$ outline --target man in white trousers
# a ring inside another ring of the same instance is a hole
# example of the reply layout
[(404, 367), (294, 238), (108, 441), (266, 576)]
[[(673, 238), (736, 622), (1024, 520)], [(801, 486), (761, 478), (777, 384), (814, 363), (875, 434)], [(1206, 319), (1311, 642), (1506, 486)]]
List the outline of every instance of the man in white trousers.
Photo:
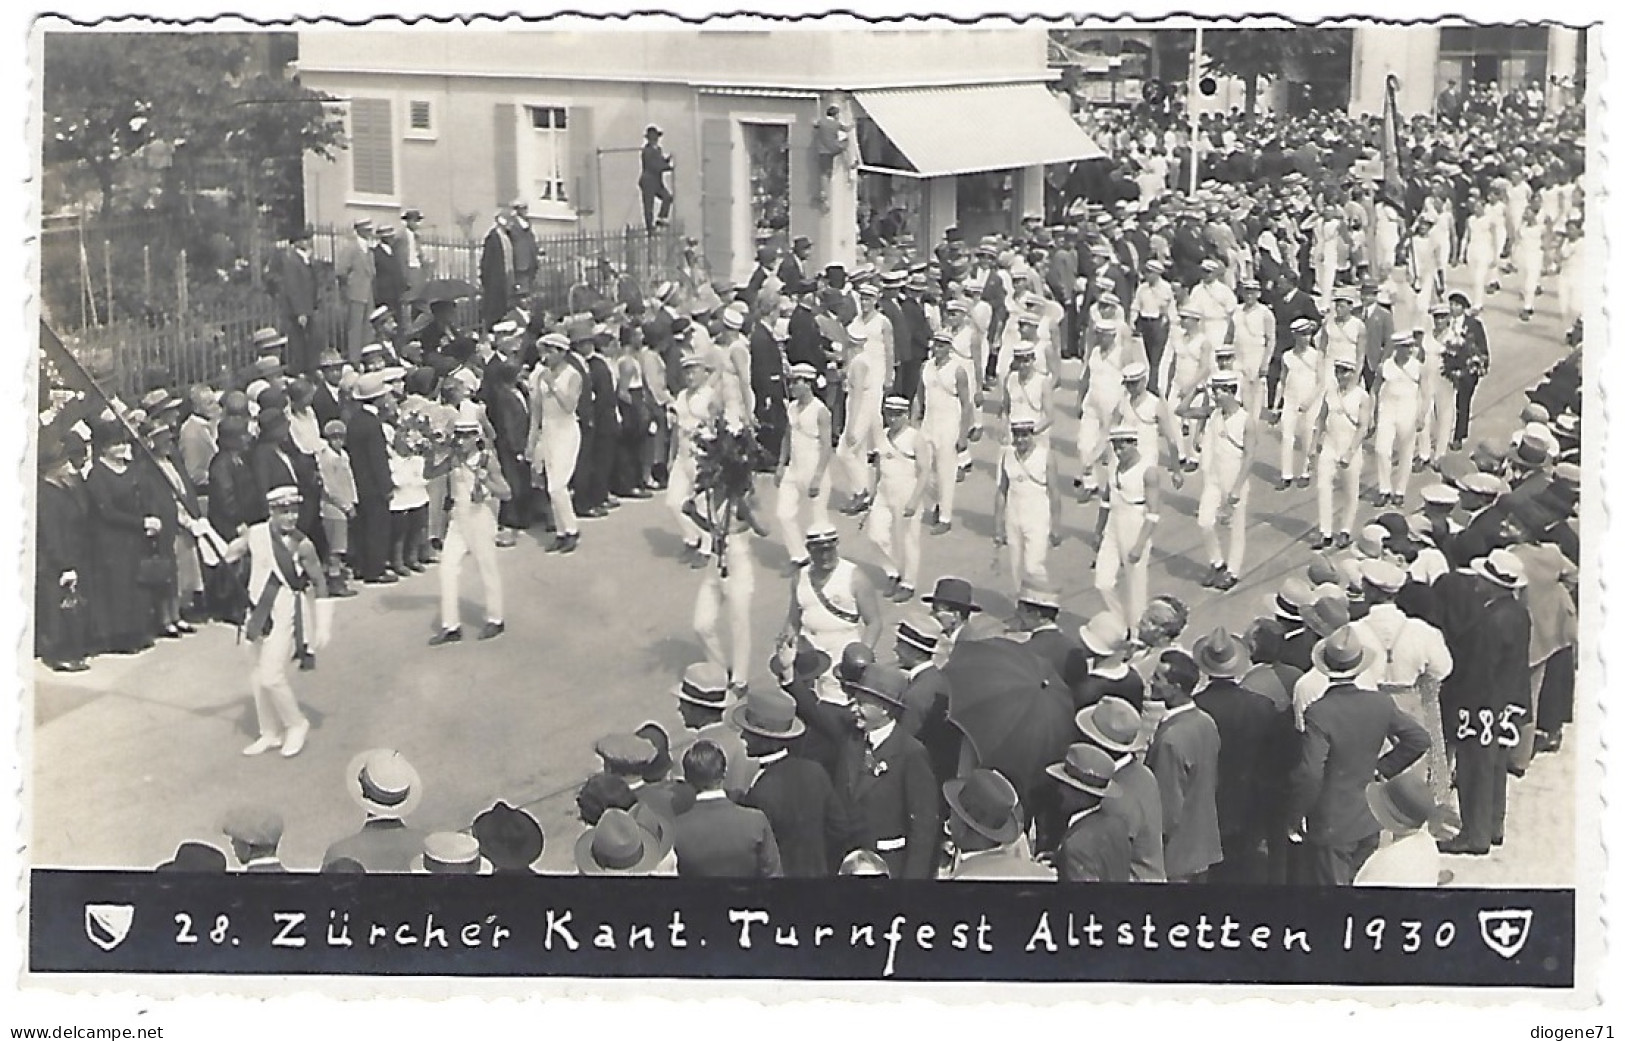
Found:
[(1460, 351), (1461, 344), (1453, 326), (1451, 306), (1441, 300), (1431, 308), (1429, 328), (1421, 336), (1418, 359), (1422, 370), (1419, 419), (1412, 471), (1417, 473), (1437, 463), (1445, 453), (1453, 436), (1455, 421), (1455, 387), (1445, 376), (1445, 356)]
[[(887, 350), (883, 341), (872, 335), (860, 321), (846, 328), (848, 343), (844, 374), (847, 397), (845, 422), (836, 451), (846, 489), (852, 498), (841, 512), (851, 515), (861, 514), (872, 502), (874, 482), (872, 460), (882, 423), (881, 408), (885, 390), (891, 379), (891, 371), (886, 365)], [(877, 313), (879, 319), (885, 322), (885, 316)]]
[(921, 525), (919, 511), (926, 484), (925, 456), (921, 432), (912, 421), (909, 399), (891, 395), (883, 401), (885, 428), (878, 441), (877, 454), (878, 479), (874, 501), (863, 523), (871, 539), (880, 551), (887, 584), (880, 594), (900, 603), (912, 601), (919, 577)]
[(1291, 324), (1294, 342), (1282, 359), (1281, 469), (1276, 489), (1284, 492), (1289, 486), (1308, 487), (1308, 452), (1298, 453), (1300, 443), (1307, 445), (1312, 423), (1317, 413), (1325, 372), (1325, 357), (1315, 342), (1316, 322), (1308, 318), (1298, 318)]
[[(809, 562), (804, 532), (810, 527), (829, 527), (827, 488), (827, 472), (831, 457), (831, 414), (814, 391), (819, 372), (809, 363), (797, 363), (789, 368), (790, 385), (787, 409), (787, 431), (775, 477), (777, 488), (776, 516), (780, 524), (792, 574)], [(805, 504), (811, 517), (804, 521), (802, 513)]]
[(453, 428), (454, 441), (448, 456), (428, 468), (448, 477), (448, 525), (439, 566), (441, 602), (441, 630), (428, 642), (433, 647), (462, 641), (460, 617), (460, 576), (463, 557), (473, 556), (484, 594), (486, 620), (478, 639), (489, 640), (504, 633), (502, 581), (496, 555), (497, 509), (499, 501), (507, 499), (511, 493), (494, 452), (482, 444), (482, 426), (478, 414), (471, 409), (460, 412)]
[[(1346, 548), (1352, 543), (1352, 532), (1358, 508), (1363, 458), (1363, 443), (1371, 420), (1371, 397), (1361, 384), (1358, 359), (1354, 353), (1344, 350), (1331, 356), (1335, 382), (1326, 390), (1311, 436), (1309, 454), (1315, 461), (1318, 504), (1318, 528), (1315, 549)], [(1335, 499), (1339, 482), (1341, 486), (1340, 514)]]
[[(1113, 428), (1109, 436), (1116, 463), (1110, 475), (1104, 531), (1095, 565), (1095, 584), (1110, 611), (1120, 617), (1139, 618), (1146, 604), (1151, 545), (1160, 517), (1162, 471), (1140, 451), (1141, 427), (1125, 424)], [(1127, 570), (1127, 595), (1119, 593), (1120, 572)]]
[(541, 337), (542, 362), (531, 375), (532, 431), (530, 457), (535, 466), (545, 474), (545, 486), (557, 535), (549, 552), (572, 553), (580, 543), (579, 527), (569, 487), (574, 474), (581, 441), (577, 407), (583, 387), (582, 375), (569, 360), (569, 340), (561, 333), (548, 333)]
[[(1198, 388), (1213, 355), (1212, 345), (1204, 331), (1205, 322), (1201, 311), (1187, 304), (1179, 310), (1180, 325), (1171, 333), (1163, 355), (1162, 370), (1157, 374), (1158, 386), (1166, 401), (1172, 404), (1183, 401), (1192, 390)], [(1180, 465), (1184, 472), (1193, 472), (1196, 468), (1195, 451), (1189, 422), (1180, 422), (1177, 446)]]
[(1233, 343), (1237, 352), (1237, 365), (1241, 378), (1241, 396), (1244, 406), (1255, 416), (1261, 415), (1266, 403), (1264, 389), (1268, 367), (1275, 351), (1277, 324), (1274, 313), (1261, 299), (1261, 284), (1253, 279), (1240, 284), (1241, 301), (1233, 317)]
[(955, 332), (945, 331), (934, 334), (931, 339), (931, 355), (924, 365), (914, 407), (919, 416), (922, 463), (930, 495), (934, 500), (931, 532), (937, 536), (952, 530), (957, 482), (961, 472), (960, 456), (968, 451), (970, 434), (976, 419), (977, 384), (972, 370), (955, 351)]
[(1017, 590), (1030, 582), (1047, 582), (1047, 548), (1059, 541), (1059, 497), (1055, 494), (1057, 465), (1049, 446), (1038, 437), (1034, 424), (1030, 420), (1022, 419), (1011, 422), (1011, 443), (1000, 451), (993, 509), (994, 547), (1008, 546), (1014, 580)]
[(700, 430), (721, 414), (722, 402), (708, 359), (715, 351), (708, 350), (684, 357), (682, 362), (686, 385), (676, 396), (671, 431), (674, 447), (665, 502), (676, 518), (684, 543), (683, 560), (696, 570), (708, 566), (712, 552), (710, 538), (685, 512), (685, 506), (696, 492), (697, 470), (696, 445)]
[(324, 572), (312, 543), (297, 528), (302, 498), (297, 488), (282, 486), (268, 491), (269, 521), (251, 526), (221, 554), (228, 563), (249, 557), (248, 591), (251, 605), (243, 632), (252, 662), (249, 675), (259, 736), (242, 751), (245, 756), (256, 756), (279, 747), (284, 758), (299, 754), (308, 736), (310, 725), (299, 706), (287, 676), (287, 665), (306, 643), (311, 651), (323, 648), (331, 637), (333, 602), (329, 599)]
[[(1235, 371), (1219, 371), (1208, 379), (1215, 408), (1204, 421), (1200, 470), (1203, 482), (1196, 518), (1211, 565), (1202, 585), (1228, 591), (1239, 582), (1238, 572), (1243, 568), (1246, 542), (1247, 514), (1254, 441), (1254, 419), (1240, 402), (1240, 376)], [(1222, 526), (1228, 530), (1228, 552), (1221, 546), (1218, 529)]]
[[(986, 339), (981, 328), (972, 316), (973, 303), (963, 297), (952, 297), (943, 304), (944, 330), (952, 336), (953, 359), (965, 367), (971, 385), (972, 423), (969, 429), (969, 439), (979, 440), (983, 430), (980, 413), (983, 401), (983, 375), (986, 370)], [(958, 454), (959, 478), (963, 479), (971, 468), (972, 462), (968, 440)]]
[(1415, 354), (1415, 335), (1411, 331), (1393, 335), (1391, 354), (1380, 367), (1372, 391), (1375, 401), (1376, 424), (1373, 444), (1377, 478), (1376, 506), (1403, 505), (1411, 474), (1421, 407), (1423, 369)]

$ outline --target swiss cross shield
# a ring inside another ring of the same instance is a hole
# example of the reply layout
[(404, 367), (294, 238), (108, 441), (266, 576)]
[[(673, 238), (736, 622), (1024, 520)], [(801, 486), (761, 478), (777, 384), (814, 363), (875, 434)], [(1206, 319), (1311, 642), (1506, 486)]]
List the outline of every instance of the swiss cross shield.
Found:
[(132, 905), (87, 904), (84, 910), (84, 927), (88, 939), (103, 950), (111, 951), (124, 941), (133, 923), (135, 909)]
[(1528, 938), (1533, 918), (1533, 911), (1526, 909), (1496, 909), (1479, 911), (1480, 934), (1483, 941), (1490, 949), (1505, 959), (1512, 959), (1522, 950)]

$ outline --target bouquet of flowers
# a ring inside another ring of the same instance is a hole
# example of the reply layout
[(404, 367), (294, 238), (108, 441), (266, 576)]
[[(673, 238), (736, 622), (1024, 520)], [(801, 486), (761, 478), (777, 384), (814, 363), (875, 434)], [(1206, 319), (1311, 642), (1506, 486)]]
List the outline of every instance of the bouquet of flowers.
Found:
[(704, 503), (718, 561), (726, 578), (725, 547), (739, 503), (753, 491), (756, 471), (769, 463), (766, 453), (749, 427), (731, 423), (723, 416), (715, 416), (698, 429), (695, 444), (696, 470), (695, 499)]

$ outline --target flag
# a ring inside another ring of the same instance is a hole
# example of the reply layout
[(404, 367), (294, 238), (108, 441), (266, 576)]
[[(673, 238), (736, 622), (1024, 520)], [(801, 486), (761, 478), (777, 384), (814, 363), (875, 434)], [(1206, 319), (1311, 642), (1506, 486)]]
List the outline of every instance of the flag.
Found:
[(1382, 170), (1382, 185), (1378, 196), (1393, 206), (1407, 226), (1411, 218), (1407, 204), (1407, 187), (1410, 163), (1403, 149), (1400, 137), (1400, 120), (1397, 101), (1398, 79), (1391, 74), (1386, 79), (1385, 100), (1380, 139)]

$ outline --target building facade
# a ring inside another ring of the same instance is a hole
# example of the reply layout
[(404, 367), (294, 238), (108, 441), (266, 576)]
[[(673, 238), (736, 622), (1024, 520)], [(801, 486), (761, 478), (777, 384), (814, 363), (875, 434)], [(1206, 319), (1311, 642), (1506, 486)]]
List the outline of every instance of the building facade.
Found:
[(1453, 82), (1459, 88), (1472, 84), (1494, 84), (1500, 91), (1540, 87), (1549, 106), (1571, 103), (1576, 95), (1565, 84), (1584, 77), (1585, 31), (1550, 25), (1519, 26), (1495, 25), (1489, 26), (1366, 26), (1355, 30), (1349, 108), (1352, 114), (1380, 113), (1383, 109), (1385, 85), (1390, 74), (1398, 79), (1397, 101), (1402, 114), (1432, 113), (1440, 94)]
[(673, 218), (698, 238), (715, 274), (740, 279), (749, 274), (758, 240), (809, 237), (817, 264), (853, 261), (861, 229), (913, 236), (925, 246), (956, 224), (970, 232), (1014, 225), (1025, 210), (1041, 210), (1044, 165), (1100, 154), (1049, 92), (1045, 30), (1020, 28), (698, 29), (673, 22), (669, 29), (438, 31), (330, 30), (300, 33), (300, 73), (303, 84), (340, 100), (347, 111), (351, 144), (336, 160), (307, 159), (307, 213), (314, 223), (340, 223), (361, 215), (391, 219), (405, 205), (422, 210), (431, 229), (448, 236), (483, 234), (497, 208), (526, 199), (539, 234), (616, 229), (644, 221), (638, 179), (646, 127), (657, 127), (672, 162)]

